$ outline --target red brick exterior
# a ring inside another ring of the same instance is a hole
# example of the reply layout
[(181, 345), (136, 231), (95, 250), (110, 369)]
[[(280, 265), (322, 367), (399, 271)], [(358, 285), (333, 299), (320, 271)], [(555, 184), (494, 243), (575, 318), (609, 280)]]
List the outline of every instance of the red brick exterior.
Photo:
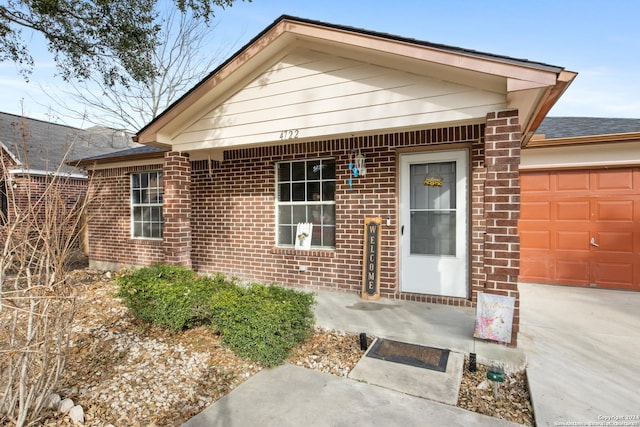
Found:
[(163, 216), (164, 223), (163, 230), (163, 239), (164, 259), (166, 263), (191, 267), (191, 248), (192, 244), (191, 221), (191, 165), (188, 153), (169, 152), (165, 154), (163, 183), (164, 187)]
[[(476, 304), (478, 291), (518, 296), (517, 285), (519, 246), (516, 226), (519, 209), (519, 185), (518, 174), (520, 131), (517, 111), (491, 114), (487, 117), (485, 149), (485, 125), (472, 125), (380, 135), (225, 151), (222, 162), (194, 161), (189, 163), (187, 155), (167, 152), (164, 163), (165, 200), (164, 205), (164, 242), (130, 238), (129, 173), (140, 170), (160, 170), (164, 165), (98, 170), (94, 176), (96, 202), (100, 209), (90, 223), (90, 257), (92, 261), (128, 265), (145, 265), (160, 261), (190, 266), (203, 273), (219, 272), (245, 280), (289, 285), (305, 288), (339, 290), (360, 293), (362, 284), (363, 220), (369, 216), (383, 217), (380, 294), (385, 297), (470, 307)], [(398, 158), (400, 153), (424, 149), (443, 144), (452, 149), (467, 148), (470, 153), (470, 222), (469, 299), (400, 292), (398, 277)], [(336, 161), (336, 250), (297, 251), (292, 248), (276, 248), (275, 166), (276, 162), (332, 156)], [(353, 149), (360, 149), (366, 159), (367, 175), (353, 180), (353, 190), (348, 190), (349, 158)], [(516, 317), (514, 324), (514, 345), (518, 326)], [(387, 216), (392, 226), (385, 225)]]
[[(26, 238), (37, 237), (32, 234), (42, 229), (41, 225), (52, 218), (50, 215), (67, 215), (75, 208), (77, 203), (82, 201), (87, 191), (87, 180), (82, 178), (57, 177), (53, 181), (51, 177), (38, 175), (24, 174), (7, 175), (3, 173), (0, 177), (7, 178), (7, 220), (10, 224), (20, 218), (18, 222), (27, 228), (17, 229), (18, 233), (28, 230)], [(58, 213), (53, 212), (45, 213), (47, 207), (42, 201), (46, 190), (51, 196), (52, 188), (59, 192), (60, 200), (65, 206), (59, 205)], [(4, 241), (7, 236), (4, 229), (0, 227), (0, 241)], [(25, 216), (36, 219), (37, 223), (23, 223)], [(67, 224), (75, 224), (75, 218), (68, 218)], [(82, 224), (77, 224), (80, 228)], [(78, 241), (79, 245), (83, 242)], [(78, 228), (75, 232), (81, 230)]]
[[(67, 177), (63, 176), (59, 177), (53, 177), (33, 174), (28, 171), (10, 174), (9, 169), (16, 167), (16, 164), (5, 150), (0, 148), (0, 181), (6, 180), (8, 204), (7, 215), (10, 222), (16, 214), (14, 213), (26, 212), (29, 206), (33, 206), (33, 202), (40, 200), (53, 181), (61, 191), (60, 194), (68, 208), (72, 206), (84, 197), (88, 188), (87, 179)], [(43, 217), (43, 212), (39, 212), (41, 221)]]
[(516, 302), (512, 334), (512, 345), (516, 346), (519, 327), (519, 294), (517, 280), (519, 272), (520, 242), (518, 231), (518, 222), (520, 210), (520, 186), (519, 171), (521, 144), (521, 131), (517, 111), (507, 111), (496, 113), (492, 113), (487, 116), (485, 135), (485, 157), (486, 175), (484, 200), (486, 228), (484, 258), (485, 271), (487, 276), (485, 292), (514, 297)]
[(92, 174), (89, 197), (90, 202), (88, 227), (90, 254), (90, 261), (108, 262), (119, 266), (146, 265), (164, 262), (163, 240), (135, 239), (131, 237), (130, 178), (130, 173), (145, 171), (158, 171), (163, 169), (163, 163), (153, 165), (101, 170)]

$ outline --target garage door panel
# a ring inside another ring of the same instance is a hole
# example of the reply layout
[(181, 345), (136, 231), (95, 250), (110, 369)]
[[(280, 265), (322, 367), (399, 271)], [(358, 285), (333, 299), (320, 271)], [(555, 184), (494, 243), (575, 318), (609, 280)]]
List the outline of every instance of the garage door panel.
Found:
[(634, 279), (634, 266), (632, 262), (625, 263), (621, 262), (596, 262), (594, 270), (594, 280), (598, 287), (622, 289), (630, 289), (633, 287)]
[(603, 231), (595, 233), (594, 240), (599, 246), (593, 250), (597, 251), (601, 257), (606, 256), (610, 253), (612, 253), (618, 256), (625, 254), (631, 256), (634, 252), (634, 233), (630, 231), (626, 232), (622, 231), (620, 232), (610, 231), (612, 232)]
[(523, 194), (534, 194), (538, 192), (548, 193), (551, 189), (551, 172), (536, 172), (534, 173), (530, 173), (521, 176), (521, 189)]
[(588, 256), (589, 250), (589, 243), (590, 235), (588, 231), (559, 231), (555, 233), (556, 237), (556, 247), (560, 250), (570, 250), (584, 253), (583, 256)]
[(579, 260), (569, 257), (565, 259), (560, 258), (556, 260), (556, 265), (555, 272), (558, 283), (563, 284), (567, 284), (574, 283), (578, 285), (584, 285), (589, 284), (589, 264), (588, 260)]
[(620, 222), (618, 221), (630, 222), (634, 221), (634, 203), (630, 200), (596, 200), (594, 202), (595, 213), (594, 211), (595, 220), (599, 222), (608, 221), (613, 221)]
[(546, 222), (551, 219), (551, 204), (549, 201), (545, 201), (533, 202), (529, 201), (527, 202), (522, 202), (521, 207), (521, 220), (541, 220)]
[(590, 205), (588, 199), (583, 201), (559, 201), (555, 202), (555, 218), (559, 221), (583, 221), (587, 224), (590, 219)]
[(626, 194), (634, 190), (633, 170), (629, 169), (616, 169), (612, 170), (603, 170), (590, 174), (592, 179), (591, 184), (592, 193), (606, 193), (611, 194), (611, 192), (622, 192)]
[(534, 251), (529, 251), (528, 253), (522, 254), (520, 276), (520, 281), (533, 282), (539, 282), (546, 283), (545, 280), (552, 275), (553, 275), (554, 263), (545, 253), (531, 253)]
[(523, 246), (530, 249), (542, 249), (547, 250), (551, 249), (551, 233), (547, 230), (531, 230), (527, 231), (520, 232), (520, 241), (521, 247)]
[(555, 175), (555, 192), (564, 192), (568, 191), (582, 193), (588, 193), (590, 186), (589, 177), (578, 171), (568, 171), (568, 172)]

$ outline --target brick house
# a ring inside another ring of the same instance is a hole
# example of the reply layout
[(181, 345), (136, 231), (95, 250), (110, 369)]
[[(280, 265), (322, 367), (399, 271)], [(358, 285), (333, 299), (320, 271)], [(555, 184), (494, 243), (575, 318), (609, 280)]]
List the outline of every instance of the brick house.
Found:
[(73, 204), (85, 194), (88, 187), (86, 170), (75, 167), (73, 163), (67, 164), (70, 160), (119, 151), (125, 148), (138, 146), (130, 140), (130, 136), (118, 131), (102, 127), (93, 127), (87, 130), (0, 112), (0, 221), (11, 220), (15, 215), (26, 211), (29, 205), (40, 199), (53, 177), (57, 178), (58, 184), (62, 186), (62, 195), (69, 204)]
[[(363, 280), (363, 233), (365, 217), (380, 218), (379, 292), (383, 297), (473, 307), (480, 291), (516, 297), (512, 345), (518, 332), (518, 298), (519, 238), (517, 232), (520, 193), (518, 168), (520, 151), (576, 74), (559, 67), (283, 15), (138, 133), (135, 140), (147, 148), (86, 159), (81, 164), (93, 174), (94, 221), (89, 224), (90, 262), (94, 267), (108, 269), (164, 262), (190, 266), (202, 273), (221, 272), (241, 279), (319, 289), (361, 292)], [(298, 223), (313, 223), (310, 250), (296, 249)]]

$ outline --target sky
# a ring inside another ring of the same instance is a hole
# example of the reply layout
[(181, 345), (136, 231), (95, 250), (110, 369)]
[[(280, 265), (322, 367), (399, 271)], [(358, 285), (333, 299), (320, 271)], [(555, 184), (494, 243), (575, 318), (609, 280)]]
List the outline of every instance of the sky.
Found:
[[(215, 25), (208, 42), (213, 50), (232, 46), (231, 52), (238, 50), (283, 14), (390, 34), (559, 66), (579, 74), (548, 116), (571, 116), (640, 118), (640, 26), (636, 23), (640, 12), (640, 3), (635, 0), (494, 0), (490, 2), (475, 0), (389, 0), (385, 1), (335, 0), (254, 0), (250, 3), (237, 0), (232, 7), (216, 12)], [(56, 76), (55, 64), (43, 45), (34, 40), (32, 54), (36, 62), (33, 74), (27, 83), (12, 62), (0, 62), (0, 102), (0, 111), (78, 127), (87, 127), (83, 123), (61, 114), (45, 92), (65, 95), (66, 83)]]

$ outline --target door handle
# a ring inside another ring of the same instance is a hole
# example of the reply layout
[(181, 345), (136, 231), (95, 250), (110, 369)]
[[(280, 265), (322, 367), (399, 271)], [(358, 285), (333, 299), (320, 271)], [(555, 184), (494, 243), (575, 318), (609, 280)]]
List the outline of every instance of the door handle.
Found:
[(598, 245), (595, 241), (595, 239), (593, 236), (590, 241), (590, 245), (595, 247), (599, 247), (599, 243)]
[(404, 225), (402, 225), (401, 228), (401, 237), (403, 235), (404, 231)]

